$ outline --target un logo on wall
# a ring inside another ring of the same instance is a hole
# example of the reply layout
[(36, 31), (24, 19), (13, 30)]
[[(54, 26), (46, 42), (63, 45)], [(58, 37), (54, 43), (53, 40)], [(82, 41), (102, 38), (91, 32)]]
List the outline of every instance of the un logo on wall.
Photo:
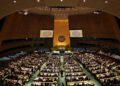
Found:
[(59, 42), (64, 42), (65, 41), (65, 37), (62, 35), (61, 34), (58, 38)]

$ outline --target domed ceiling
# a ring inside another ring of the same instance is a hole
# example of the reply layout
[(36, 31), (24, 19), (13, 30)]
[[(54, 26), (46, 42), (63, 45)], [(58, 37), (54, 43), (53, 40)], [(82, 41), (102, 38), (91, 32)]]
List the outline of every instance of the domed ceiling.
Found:
[(120, 0), (0, 0), (0, 18), (1, 18), (17, 11), (19, 12), (23, 11), (27, 11), (31, 13), (43, 14), (54, 15), (69, 16), (67, 15), (81, 14), (88, 13), (96, 11), (99, 12), (103, 12), (101, 11), (109, 13), (120, 18)]

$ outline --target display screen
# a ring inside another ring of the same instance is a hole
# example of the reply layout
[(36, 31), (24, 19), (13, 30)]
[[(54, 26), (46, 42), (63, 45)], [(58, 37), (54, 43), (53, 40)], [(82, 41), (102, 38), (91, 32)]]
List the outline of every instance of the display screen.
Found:
[(82, 30), (70, 30), (70, 37), (83, 37), (83, 33)]
[(40, 30), (40, 38), (52, 38), (53, 36), (53, 30)]

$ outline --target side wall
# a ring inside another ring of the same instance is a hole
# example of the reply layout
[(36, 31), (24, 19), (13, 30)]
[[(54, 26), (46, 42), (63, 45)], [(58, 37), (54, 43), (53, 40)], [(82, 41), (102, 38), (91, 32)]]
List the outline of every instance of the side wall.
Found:
[[(1, 32), (0, 33), (0, 52), (9, 50), (15, 48), (25, 46), (31, 46), (35, 45), (45, 47), (45, 46), (49, 47), (52, 46), (53, 43), (52, 38), (48, 39), (39, 39), (39, 38), (40, 36), (40, 30), (53, 30), (54, 26), (54, 17), (49, 15), (41, 15), (33, 14), (23, 15), (16, 13), (8, 16), (4, 25)], [(37, 39), (38, 39), (40, 40), (34, 40)]]
[[(118, 26), (114, 17), (115, 16), (110, 15), (106, 13), (102, 13), (98, 15), (94, 14), (89, 14), (79, 15), (69, 16), (69, 25), (71, 26), (69, 26), (71, 30), (77, 30), (82, 29), (83, 31), (83, 36), (86, 37), (100, 38), (105, 39), (111, 39), (118, 40), (120, 43), (120, 30)], [(103, 42), (102, 45), (106, 45), (107, 46), (109, 44), (109, 46), (116, 47), (120, 49), (120, 44), (118, 43), (112, 43), (112, 42), (110, 43)], [(85, 41), (87, 42), (83, 41), (85, 42), (79, 41), (77, 38), (76, 42), (80, 42), (79, 43), (75, 43), (78, 44), (79, 44), (81, 42), (84, 43), (98, 44), (101, 44), (101, 42), (96, 42), (98, 43), (91, 41), (93, 42)], [(71, 41), (72, 43), (72, 40)]]

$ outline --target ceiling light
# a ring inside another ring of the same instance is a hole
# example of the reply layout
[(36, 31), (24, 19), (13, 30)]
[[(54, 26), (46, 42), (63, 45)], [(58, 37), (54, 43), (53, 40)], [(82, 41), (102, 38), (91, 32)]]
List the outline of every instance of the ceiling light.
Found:
[(28, 15), (28, 10), (25, 9), (25, 10), (18, 11), (18, 13), (24, 15)]
[(16, 3), (16, 0), (13, 0), (13, 3)]
[(38, 4), (40, 1), (41, 0), (37, 0)]
[(98, 11), (94, 11), (93, 13), (98, 15), (100, 13)]
[(98, 14), (102, 13), (102, 10), (97, 10), (92, 13), (99, 15)]
[(24, 11), (24, 15), (28, 15), (28, 11)]
[(28, 12), (26, 11), (25, 10), (24, 15), (28, 15)]
[(63, 2), (63, 0), (59, 0), (62, 2)]
[(86, 2), (86, 0), (83, 0), (83, 2)]
[(105, 0), (105, 4), (109, 3), (108, 2), (108, 0)]

